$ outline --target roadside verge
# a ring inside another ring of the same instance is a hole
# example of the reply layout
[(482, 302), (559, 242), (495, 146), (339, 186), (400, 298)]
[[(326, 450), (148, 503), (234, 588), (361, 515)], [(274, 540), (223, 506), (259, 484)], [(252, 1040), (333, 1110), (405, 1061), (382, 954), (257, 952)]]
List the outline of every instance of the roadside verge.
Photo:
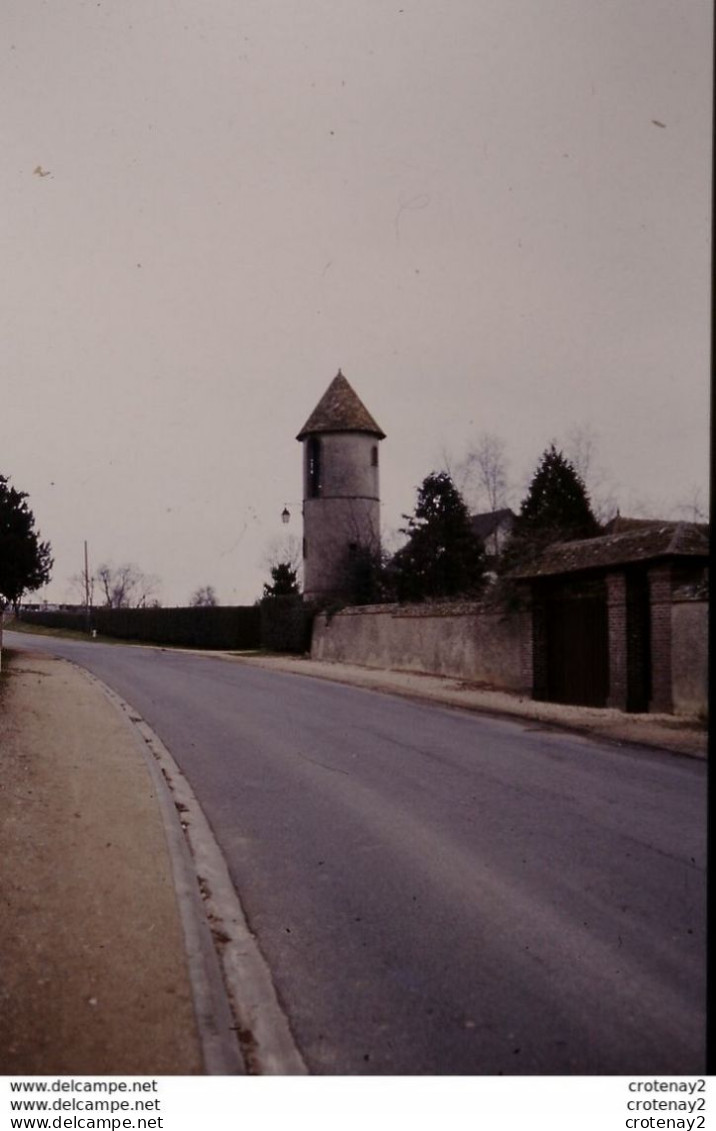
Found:
[(81, 670), (67, 662), (35, 653), (5, 653), (0, 719), (4, 819), (0, 826), (0, 874), (2, 893), (0, 940), (4, 974), (0, 1012), (0, 1060), (6, 1074), (197, 1074), (210, 1071), (241, 1071), (240, 1057), (207, 1063), (205, 1017), (198, 1020), (182, 922), (175, 890), (175, 871), (159, 806), (161, 791), (130, 728)]
[[(276, 996), (270, 972), (250, 931), (221, 852), (191, 787), (166, 747), (136, 711), (94, 675), (70, 662), (36, 652), (14, 652), (3, 682), (0, 725), (6, 785), (15, 809), (0, 838), (0, 875), (6, 912), (0, 925), (0, 950), (9, 957), (10, 976), (0, 1011), (0, 1060), (12, 1073), (135, 1074), (306, 1074), (306, 1069)], [(26, 890), (35, 893), (31, 910), (22, 899)], [(87, 1025), (83, 1003), (95, 1011)], [(36, 857), (27, 851), (32, 845), (43, 845)], [(59, 1023), (45, 1031), (48, 1015)], [(38, 963), (28, 960), (28, 950), (39, 955)]]

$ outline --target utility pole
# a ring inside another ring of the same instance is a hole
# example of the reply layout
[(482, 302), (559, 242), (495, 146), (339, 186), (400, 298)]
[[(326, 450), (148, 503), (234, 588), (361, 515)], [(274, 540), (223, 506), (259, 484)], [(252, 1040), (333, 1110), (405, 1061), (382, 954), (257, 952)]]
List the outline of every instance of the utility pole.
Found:
[(90, 581), (88, 565), (88, 544), (86, 539), (84, 542), (84, 570), (85, 592), (85, 605), (86, 627), (88, 634), (91, 632), (91, 614)]

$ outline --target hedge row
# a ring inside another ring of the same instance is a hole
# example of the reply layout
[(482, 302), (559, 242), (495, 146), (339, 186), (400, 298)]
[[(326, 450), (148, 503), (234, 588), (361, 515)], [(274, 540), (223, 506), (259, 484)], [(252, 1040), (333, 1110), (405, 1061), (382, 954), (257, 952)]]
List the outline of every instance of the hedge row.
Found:
[[(209, 649), (242, 650), (253, 650), (261, 647), (261, 609), (255, 606), (220, 607), (198, 607), (119, 609), (99, 608), (91, 610), (91, 627), (101, 635), (156, 644), (170, 644)], [(88, 631), (86, 611), (37, 611), (23, 610), (20, 617), (23, 621), (49, 627), (65, 628)]]
[(283, 653), (287, 652), (302, 654), (310, 651), (312, 626), (315, 611), (296, 594), (264, 599), (261, 604), (261, 647), (269, 651)]

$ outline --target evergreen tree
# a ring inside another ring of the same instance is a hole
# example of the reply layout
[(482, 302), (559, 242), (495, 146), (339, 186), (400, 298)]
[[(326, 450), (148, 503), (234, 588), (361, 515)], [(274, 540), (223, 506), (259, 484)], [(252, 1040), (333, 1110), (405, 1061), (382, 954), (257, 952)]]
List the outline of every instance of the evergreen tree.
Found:
[(428, 475), (419, 489), (416, 508), (412, 517), (404, 516), (409, 524), (401, 532), (408, 535), (408, 541), (394, 556), (390, 570), (398, 599), (402, 601), (420, 601), (426, 599), (478, 595), (483, 585), (485, 565), (483, 544), (473, 531), (467, 507), (449, 475), (443, 472)]
[(37, 590), (48, 582), (53, 563), (49, 543), (39, 541), (39, 533), (35, 531), (35, 517), (26, 502), (27, 494), (11, 487), (8, 479), (0, 474), (0, 609), (7, 603), (17, 606), (25, 592)]
[(390, 580), (385, 560), (379, 548), (372, 545), (354, 544), (346, 552), (342, 565), (342, 572), (344, 580), (343, 597), (348, 604), (356, 606), (380, 603), (390, 598)]
[(271, 568), (271, 575), (272, 583), (264, 583), (263, 599), (269, 598), (294, 595), (299, 593), (299, 589), (296, 569), (287, 562), (281, 562)]
[(510, 540), (503, 558), (503, 569), (513, 569), (538, 555), (545, 546), (557, 541), (569, 541), (594, 537), (600, 533), (599, 524), (593, 514), (588, 494), (583, 481), (571, 462), (552, 444), (543, 454), (534, 475), (527, 495), (515, 520)]

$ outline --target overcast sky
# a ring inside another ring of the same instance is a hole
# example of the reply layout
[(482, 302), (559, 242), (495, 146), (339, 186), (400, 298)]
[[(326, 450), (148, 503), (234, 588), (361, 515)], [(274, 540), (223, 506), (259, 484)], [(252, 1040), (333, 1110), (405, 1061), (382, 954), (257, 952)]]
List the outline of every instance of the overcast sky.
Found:
[[(300, 428), (340, 366), (385, 433), (381, 462), (384, 529), (393, 531), (414, 505), (416, 485), (447, 456), (456, 460), (484, 430), (505, 438), (517, 503), (543, 448), (582, 425), (598, 436), (598, 458), (625, 513), (647, 507), (664, 515), (707, 486), (711, 157), (711, 4), (703, 0), (178, 0), (1, 0), (2, 208), (2, 444), (0, 471), (25, 492), (56, 559), (49, 600), (66, 600), (87, 539), (92, 563), (131, 561), (161, 578), (162, 603), (186, 603), (196, 586), (214, 584), (223, 603), (253, 602), (267, 576), (265, 556), (287, 530), (300, 536)], [(285, 503), (294, 514), (288, 529), (279, 520)]]

